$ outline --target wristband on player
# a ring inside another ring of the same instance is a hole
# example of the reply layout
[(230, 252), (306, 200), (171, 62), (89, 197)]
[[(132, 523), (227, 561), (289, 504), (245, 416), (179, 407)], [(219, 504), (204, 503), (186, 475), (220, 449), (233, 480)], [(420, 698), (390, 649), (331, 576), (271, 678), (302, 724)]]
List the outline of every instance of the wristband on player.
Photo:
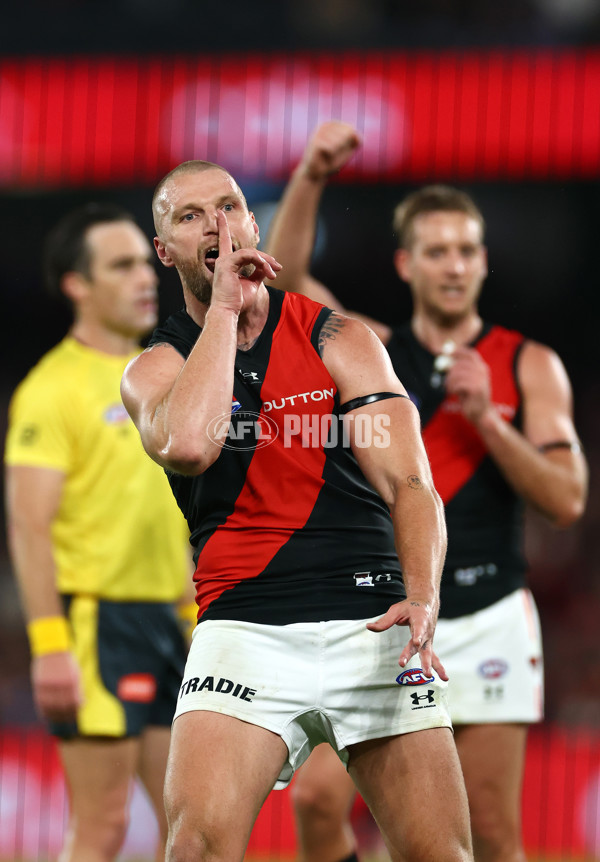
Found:
[(558, 449), (566, 449), (570, 451), (574, 454), (579, 454), (583, 451), (581, 445), (577, 442), (566, 440), (555, 440), (538, 447), (540, 452), (544, 453), (551, 450)]
[(177, 606), (177, 614), (185, 633), (186, 638), (191, 641), (192, 634), (197, 624), (198, 618), (198, 605), (194, 602), (189, 602)]
[(49, 616), (35, 619), (28, 623), (27, 630), (32, 656), (37, 657), (53, 653), (69, 651), (72, 647), (71, 637), (68, 623), (64, 616)]

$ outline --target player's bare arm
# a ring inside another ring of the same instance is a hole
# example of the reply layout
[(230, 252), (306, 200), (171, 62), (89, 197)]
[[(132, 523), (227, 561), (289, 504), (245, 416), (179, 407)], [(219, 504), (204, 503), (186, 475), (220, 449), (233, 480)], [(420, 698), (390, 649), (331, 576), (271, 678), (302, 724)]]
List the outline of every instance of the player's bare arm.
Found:
[(366, 316), (347, 311), (337, 297), (326, 287), (309, 273), (314, 244), (318, 210), (322, 195), (330, 177), (341, 169), (351, 158), (361, 143), (360, 136), (350, 124), (335, 120), (324, 123), (318, 127), (309, 140), (300, 163), (295, 170), (285, 190), (269, 230), (266, 247), (283, 265), (284, 269), (278, 279), (276, 287), (303, 294), (331, 308), (362, 320), (386, 343), (391, 336), (391, 330), (386, 326)]
[[(65, 475), (57, 470), (28, 466), (8, 466), (6, 476), (8, 535), (15, 572), (28, 624), (36, 620), (63, 617), (63, 608), (56, 587), (55, 564), (53, 552), (52, 524), (59, 509)], [(51, 720), (73, 720), (82, 700), (79, 669), (72, 653), (68, 650), (61, 649), (32, 657), (31, 672), (34, 701), (41, 715)]]
[(523, 434), (504, 420), (491, 399), (488, 367), (476, 350), (461, 347), (453, 355), (454, 363), (447, 376), (447, 388), (458, 395), (464, 415), (476, 426), (490, 453), (508, 481), (517, 493), (558, 527), (568, 527), (583, 513), (587, 492), (587, 467), (573, 423), (572, 396), (570, 383), (562, 362), (554, 351), (535, 342), (526, 342), (519, 358), (517, 373), (523, 396)]
[(310, 276), (310, 262), (314, 244), (317, 214), (321, 197), (330, 176), (340, 170), (352, 156), (360, 143), (360, 138), (354, 127), (339, 121), (329, 121), (319, 126), (309, 140), (301, 160), (292, 175), (270, 227), (266, 246), (273, 255), (285, 265), (276, 287), (300, 293), (341, 311), (341, 305), (325, 287)]
[[(411, 637), (399, 660), (402, 667), (418, 651), (425, 672), (429, 673), (432, 666), (442, 678), (446, 678), (444, 668), (432, 649), (433, 636), (439, 608), (439, 586), (446, 548), (446, 530), (442, 503), (434, 487), (427, 457), (422, 441), (418, 413), (392, 368), (388, 355), (377, 336), (361, 322), (335, 314), (330, 322), (331, 333), (321, 344), (322, 358), (338, 388), (341, 403), (351, 405), (358, 399), (357, 405), (346, 413), (354, 453), (365, 476), (389, 506), (394, 525), (397, 552), (401, 563), (408, 599), (392, 606), (380, 620), (369, 626), (374, 631), (381, 631), (395, 624), (410, 625)], [(359, 416), (368, 416), (374, 427), (384, 427), (390, 436), (384, 444), (374, 435), (370, 446), (357, 445), (353, 432)], [(384, 397), (366, 404), (360, 402), (363, 397), (379, 393), (397, 394), (402, 397)]]
[(196, 301), (191, 309), (192, 315), (202, 326), (202, 331), (187, 360), (169, 345), (156, 345), (137, 357), (126, 369), (121, 387), (124, 404), (139, 430), (143, 444), (148, 454), (162, 466), (187, 475), (203, 473), (221, 453), (221, 441), (213, 439), (207, 432), (208, 425), (217, 417), (230, 412), (235, 354), (240, 340), (251, 336), (254, 310), (258, 304), (256, 295), (262, 286), (263, 278), (275, 278), (280, 267), (273, 258), (253, 248), (244, 248), (233, 251), (226, 217), (223, 212), (218, 212), (219, 254), (215, 265), (211, 306), (202, 306)]

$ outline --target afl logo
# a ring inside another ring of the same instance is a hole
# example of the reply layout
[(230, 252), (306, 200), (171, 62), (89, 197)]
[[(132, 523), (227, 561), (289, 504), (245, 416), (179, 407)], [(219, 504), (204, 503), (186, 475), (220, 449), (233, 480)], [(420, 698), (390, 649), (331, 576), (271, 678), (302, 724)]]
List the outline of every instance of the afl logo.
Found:
[(481, 676), (486, 679), (499, 679), (507, 673), (509, 669), (508, 663), (502, 659), (489, 659), (478, 666), (478, 671)]
[(427, 677), (421, 668), (412, 668), (404, 671), (396, 678), (396, 682), (400, 685), (405, 686), (418, 686), (432, 683), (436, 678), (433, 676)]
[(232, 396), (232, 406), (231, 413), (233, 414), (237, 412), (241, 407), (241, 403), (234, 397), (236, 396)]
[(225, 449), (236, 450), (253, 450), (262, 448), (274, 442), (280, 432), (276, 423), (266, 415), (250, 411), (232, 411), (232, 414), (222, 414), (211, 421), (207, 427), (207, 433), (210, 439)]

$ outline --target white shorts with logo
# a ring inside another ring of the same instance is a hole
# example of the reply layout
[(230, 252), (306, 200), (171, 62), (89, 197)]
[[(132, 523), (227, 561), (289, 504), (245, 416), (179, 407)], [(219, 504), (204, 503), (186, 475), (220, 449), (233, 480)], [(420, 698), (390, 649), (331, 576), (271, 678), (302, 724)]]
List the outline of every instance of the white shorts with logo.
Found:
[(436, 630), (434, 648), (449, 676), (448, 697), (451, 717), (454, 724), (537, 722), (543, 718), (543, 666), (541, 632), (536, 606), (529, 590), (519, 589), (492, 605), (476, 613), (453, 619), (439, 619)]
[(232, 621), (208, 621), (195, 628), (174, 719), (187, 711), (202, 710), (216, 711), (265, 728), (281, 736), (288, 748), (289, 755), (275, 787), (279, 789), (285, 787), (316, 745), (328, 741), (345, 764), (348, 760), (347, 747), (362, 741), (437, 727), (451, 727), (446, 701), (446, 684), (435, 675), (427, 679), (421, 671), (417, 655), (404, 670), (398, 665), (398, 658), (408, 639), (408, 628), (396, 626), (385, 632), (375, 633), (366, 629), (367, 620), (353, 621), (346, 620), (274, 626)]

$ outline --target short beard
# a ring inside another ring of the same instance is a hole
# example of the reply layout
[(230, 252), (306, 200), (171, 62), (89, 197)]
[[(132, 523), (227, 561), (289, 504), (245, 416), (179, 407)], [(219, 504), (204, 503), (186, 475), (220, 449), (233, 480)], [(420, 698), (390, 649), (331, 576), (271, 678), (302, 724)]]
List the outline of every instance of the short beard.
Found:
[(208, 306), (210, 303), (212, 295), (212, 284), (204, 275), (200, 268), (201, 264), (193, 262), (187, 261), (180, 264), (179, 269), (180, 276), (183, 284), (194, 296), (198, 301)]
[[(202, 266), (201, 262), (186, 261), (179, 264), (178, 270), (183, 284), (201, 303), (209, 306), (212, 298), (212, 284), (203, 273), (201, 268)], [(247, 279), (251, 278), (257, 268), (252, 264), (246, 264), (239, 272), (240, 276)], [(257, 248), (257, 241), (256, 240), (248, 245), (249, 247)]]
[(472, 308), (467, 308), (457, 312), (452, 312), (448, 313), (441, 310), (435, 306), (426, 303), (428, 316), (435, 321), (437, 325), (444, 329), (452, 328), (458, 325), (472, 313)]

